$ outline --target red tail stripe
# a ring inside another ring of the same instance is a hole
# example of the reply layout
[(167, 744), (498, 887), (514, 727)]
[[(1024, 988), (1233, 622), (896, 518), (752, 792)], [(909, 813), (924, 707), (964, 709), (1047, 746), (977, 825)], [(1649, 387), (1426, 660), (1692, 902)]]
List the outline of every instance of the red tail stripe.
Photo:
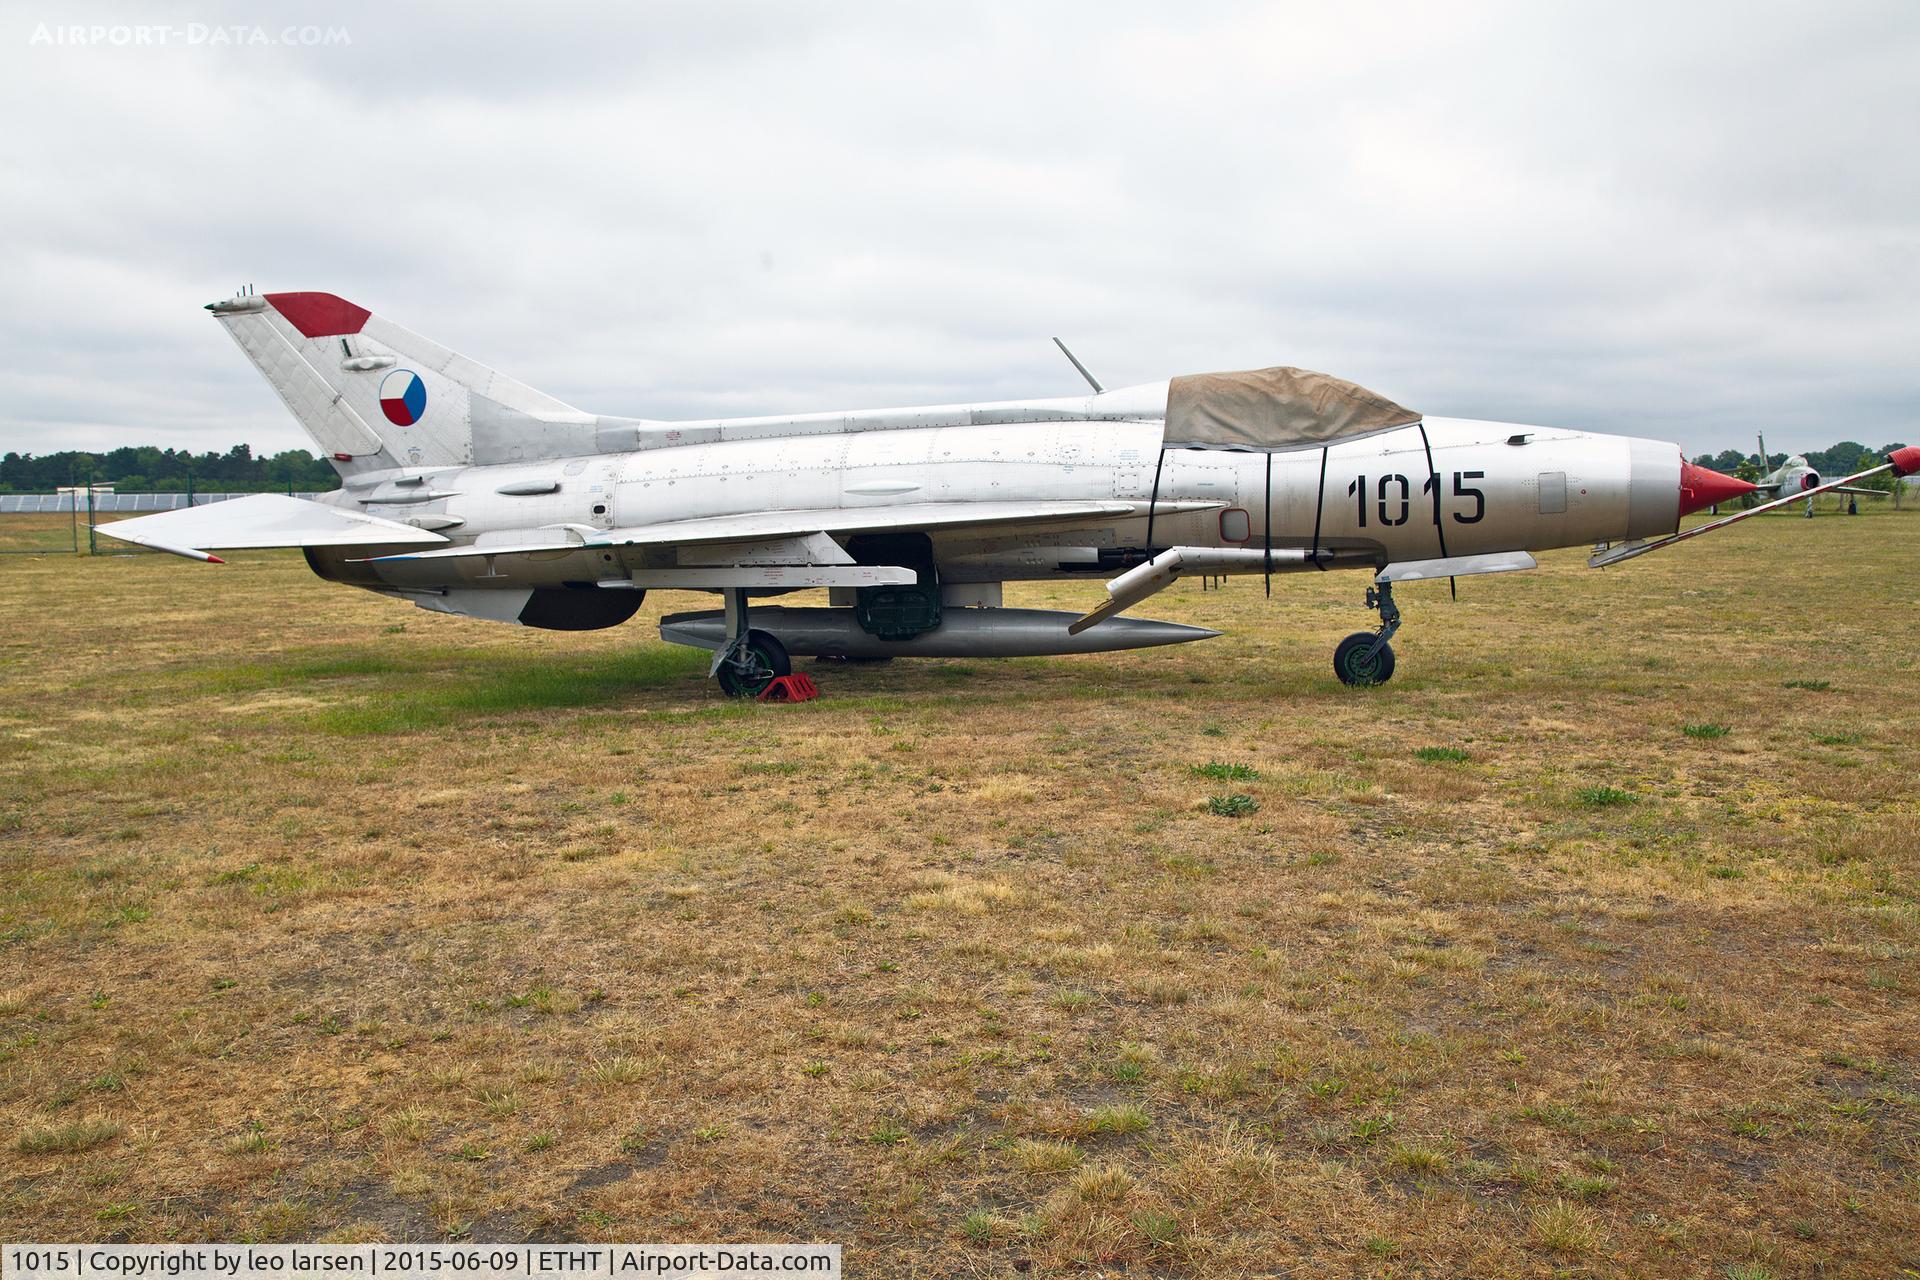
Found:
[(265, 299), (307, 338), (350, 335), (359, 333), (370, 316), (369, 311), (332, 294), (319, 292), (266, 293)]

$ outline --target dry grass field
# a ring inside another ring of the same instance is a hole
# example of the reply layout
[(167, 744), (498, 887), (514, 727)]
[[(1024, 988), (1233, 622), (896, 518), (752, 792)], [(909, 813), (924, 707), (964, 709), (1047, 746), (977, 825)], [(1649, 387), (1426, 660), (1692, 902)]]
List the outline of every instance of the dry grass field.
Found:
[[(1177, 588), (1142, 611), (1230, 632), (1203, 645), (1100, 657), (813, 668), (826, 697), (795, 708), (729, 704), (708, 687), (701, 654), (660, 645), (651, 621), (696, 600), (660, 595), (623, 629), (567, 636), (438, 616), (314, 579), (294, 554), (250, 553), (221, 568), (165, 558), (0, 558), (0, 1235), (19, 1239), (545, 1239), (842, 1241), (852, 1276), (1896, 1276), (1920, 1270), (1920, 512), (1811, 520), (1772, 518), (1601, 574), (1558, 552), (1537, 573), (1406, 587), (1396, 681), (1356, 692), (1332, 680), (1331, 646), (1368, 622), (1353, 573)], [(1009, 604), (1084, 607), (1100, 593), (1088, 586), (1010, 588)]]

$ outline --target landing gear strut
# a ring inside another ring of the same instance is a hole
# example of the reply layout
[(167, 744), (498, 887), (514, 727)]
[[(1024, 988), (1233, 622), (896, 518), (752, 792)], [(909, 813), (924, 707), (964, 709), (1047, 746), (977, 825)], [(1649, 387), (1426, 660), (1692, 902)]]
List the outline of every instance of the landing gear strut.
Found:
[(1393, 600), (1390, 582), (1367, 588), (1365, 600), (1367, 607), (1378, 610), (1382, 623), (1377, 632), (1358, 632), (1348, 636), (1337, 646), (1333, 660), (1335, 673), (1343, 683), (1353, 686), (1368, 686), (1386, 683), (1393, 674), (1396, 659), (1388, 643), (1400, 626), (1401, 615)]
[(757, 698), (774, 679), (791, 673), (791, 660), (781, 641), (769, 632), (748, 629), (747, 590), (730, 587), (725, 594), (726, 621), (730, 640), (716, 653), (710, 672), (728, 696), (738, 698)]

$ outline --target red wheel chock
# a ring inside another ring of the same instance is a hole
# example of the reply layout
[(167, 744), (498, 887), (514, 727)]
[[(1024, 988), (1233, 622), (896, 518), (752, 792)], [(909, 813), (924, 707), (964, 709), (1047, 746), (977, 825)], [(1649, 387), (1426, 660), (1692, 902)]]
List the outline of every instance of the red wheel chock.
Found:
[(758, 701), (772, 703), (798, 703), (820, 697), (820, 690), (807, 674), (790, 674), (774, 678), (758, 696)]

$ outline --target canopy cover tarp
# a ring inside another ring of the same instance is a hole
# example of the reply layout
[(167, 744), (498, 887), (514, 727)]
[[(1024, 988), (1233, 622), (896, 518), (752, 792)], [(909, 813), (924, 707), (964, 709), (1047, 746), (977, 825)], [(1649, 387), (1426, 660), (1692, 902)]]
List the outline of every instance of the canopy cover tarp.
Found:
[(1289, 366), (1247, 371), (1200, 374), (1173, 378), (1170, 384), (1163, 447), (1190, 447), (1271, 452), (1316, 446), (1418, 423), (1422, 416), (1354, 383), (1325, 374)]

